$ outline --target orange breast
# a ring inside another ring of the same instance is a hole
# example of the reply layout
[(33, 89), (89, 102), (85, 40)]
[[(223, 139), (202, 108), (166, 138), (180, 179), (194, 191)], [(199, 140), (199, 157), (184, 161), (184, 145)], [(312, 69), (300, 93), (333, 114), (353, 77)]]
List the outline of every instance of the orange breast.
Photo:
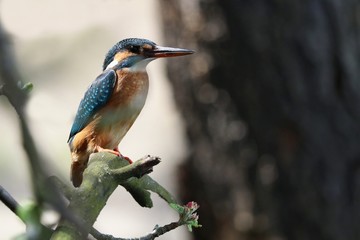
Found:
[(132, 125), (141, 111), (145, 103), (149, 86), (148, 77), (146, 72), (132, 72), (122, 69), (117, 72), (118, 76), (119, 76), (111, 98), (106, 106), (101, 110), (99, 112), (96, 117), (97, 119), (94, 130), (94, 143), (104, 148), (108, 148), (112, 149), (118, 146), (119, 143)]

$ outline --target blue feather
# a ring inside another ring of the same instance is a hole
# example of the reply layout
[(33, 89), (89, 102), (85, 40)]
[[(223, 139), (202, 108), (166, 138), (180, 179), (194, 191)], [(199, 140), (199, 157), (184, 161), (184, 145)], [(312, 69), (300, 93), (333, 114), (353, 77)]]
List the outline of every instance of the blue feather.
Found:
[(76, 116), (69, 135), (68, 143), (72, 141), (72, 138), (86, 126), (92, 119), (95, 114), (107, 103), (111, 96), (116, 82), (116, 74), (114, 70), (108, 70), (99, 75), (91, 85), (86, 92), (84, 96), (79, 105)]

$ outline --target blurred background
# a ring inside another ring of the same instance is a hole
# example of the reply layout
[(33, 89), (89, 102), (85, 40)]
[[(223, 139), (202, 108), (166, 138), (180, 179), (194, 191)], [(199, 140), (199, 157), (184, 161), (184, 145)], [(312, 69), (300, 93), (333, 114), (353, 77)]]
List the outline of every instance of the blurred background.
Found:
[[(67, 1), (46, 1), (2, 0), (0, 9), (1, 19), (12, 37), (24, 81), (30, 81), (35, 85), (28, 108), (33, 133), (50, 166), (66, 179), (70, 163), (66, 139), (80, 99), (89, 83), (99, 74), (104, 55), (115, 42), (126, 37), (144, 37), (163, 45), (182, 47), (197, 50), (195, 55), (168, 61), (160, 60), (150, 64), (148, 68), (151, 84), (149, 97), (143, 112), (120, 146), (125, 155), (135, 159), (147, 154), (160, 155), (163, 161), (151, 176), (170, 189), (183, 203), (193, 200), (200, 204), (200, 223), (204, 226), (190, 235), (182, 228), (165, 235), (162, 239), (291, 240), (313, 239), (320, 240), (360, 239), (360, 86), (360, 2), (356, 0), (329, 1), (207, 0), (89, 1), (85, 4)], [(98, 219), (96, 227), (101, 231), (119, 236), (140, 236), (149, 231), (154, 225), (167, 223), (177, 217), (160, 201), (156, 201), (154, 210), (140, 209), (122, 189), (118, 189)], [(1, 136), (0, 142), (1, 166), (0, 183), (19, 200), (30, 198), (26, 160), (19, 144), (17, 120), (6, 99), (0, 98)], [(22, 224), (5, 206), (0, 206), (0, 226), (13, 226), (0, 229), (8, 238), (25, 230)]]

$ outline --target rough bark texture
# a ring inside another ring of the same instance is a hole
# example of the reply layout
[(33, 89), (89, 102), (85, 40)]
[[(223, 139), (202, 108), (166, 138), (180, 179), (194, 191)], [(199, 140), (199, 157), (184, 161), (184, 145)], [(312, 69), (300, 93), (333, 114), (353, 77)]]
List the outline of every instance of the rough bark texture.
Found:
[[(198, 53), (189, 59), (176, 60), (178, 64), (169, 64), (168, 73), (174, 88), (176, 101), (184, 117), (189, 144), (189, 155), (180, 171), (182, 187), (181, 193), (184, 200), (193, 199), (201, 205), (200, 218), (203, 228), (194, 232), (195, 239), (282, 239), (351, 240), (360, 239), (360, 15), (360, 2), (356, 0), (329, 1), (311, 0), (300, 1), (238, 0), (161, 0), (162, 13), (167, 44), (195, 49)], [(171, 74), (179, 71), (183, 74)]]

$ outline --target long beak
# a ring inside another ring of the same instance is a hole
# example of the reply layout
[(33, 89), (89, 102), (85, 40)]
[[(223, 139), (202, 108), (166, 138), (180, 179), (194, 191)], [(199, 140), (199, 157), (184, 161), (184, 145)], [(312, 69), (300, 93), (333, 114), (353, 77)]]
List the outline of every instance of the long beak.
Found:
[(156, 48), (150, 52), (149, 53), (150, 56), (155, 58), (172, 57), (187, 55), (192, 54), (195, 52), (192, 50), (177, 48), (168, 47), (156, 46)]

